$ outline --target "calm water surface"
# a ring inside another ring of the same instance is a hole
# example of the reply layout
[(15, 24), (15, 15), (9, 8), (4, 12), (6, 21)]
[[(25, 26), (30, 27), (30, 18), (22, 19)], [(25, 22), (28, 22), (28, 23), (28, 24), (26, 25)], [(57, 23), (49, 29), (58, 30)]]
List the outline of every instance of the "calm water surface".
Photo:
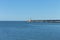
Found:
[(31, 23), (20, 21), (0, 21), (0, 40), (60, 40), (60, 23)]

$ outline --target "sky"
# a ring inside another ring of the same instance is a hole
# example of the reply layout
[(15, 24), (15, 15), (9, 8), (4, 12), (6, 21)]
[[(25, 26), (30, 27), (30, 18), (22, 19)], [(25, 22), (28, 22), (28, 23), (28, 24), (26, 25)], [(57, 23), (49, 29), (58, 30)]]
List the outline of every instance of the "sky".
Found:
[(53, 19), (60, 19), (60, 0), (0, 0), (0, 21), (16, 21), (29, 20), (31, 18), (33, 20), (40, 20)]

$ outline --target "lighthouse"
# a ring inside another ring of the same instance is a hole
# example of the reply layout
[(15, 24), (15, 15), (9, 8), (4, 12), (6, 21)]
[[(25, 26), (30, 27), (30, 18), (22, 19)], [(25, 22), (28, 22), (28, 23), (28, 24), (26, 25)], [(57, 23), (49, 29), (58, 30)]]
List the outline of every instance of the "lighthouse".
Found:
[(28, 19), (27, 22), (31, 22), (32, 21), (30, 17), (29, 21)]

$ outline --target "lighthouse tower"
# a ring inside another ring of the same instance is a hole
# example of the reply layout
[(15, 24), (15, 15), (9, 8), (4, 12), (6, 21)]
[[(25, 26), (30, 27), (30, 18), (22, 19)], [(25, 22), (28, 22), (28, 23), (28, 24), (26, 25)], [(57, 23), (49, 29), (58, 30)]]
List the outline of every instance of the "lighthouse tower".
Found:
[(31, 18), (27, 21), (30, 22), (32, 21)]

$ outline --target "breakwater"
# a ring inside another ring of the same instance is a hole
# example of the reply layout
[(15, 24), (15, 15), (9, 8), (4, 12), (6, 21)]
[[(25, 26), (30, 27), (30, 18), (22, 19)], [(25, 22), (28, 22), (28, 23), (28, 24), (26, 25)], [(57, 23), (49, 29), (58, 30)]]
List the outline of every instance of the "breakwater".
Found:
[(43, 22), (54, 23), (60, 23), (60, 20), (28, 20), (28, 22)]

